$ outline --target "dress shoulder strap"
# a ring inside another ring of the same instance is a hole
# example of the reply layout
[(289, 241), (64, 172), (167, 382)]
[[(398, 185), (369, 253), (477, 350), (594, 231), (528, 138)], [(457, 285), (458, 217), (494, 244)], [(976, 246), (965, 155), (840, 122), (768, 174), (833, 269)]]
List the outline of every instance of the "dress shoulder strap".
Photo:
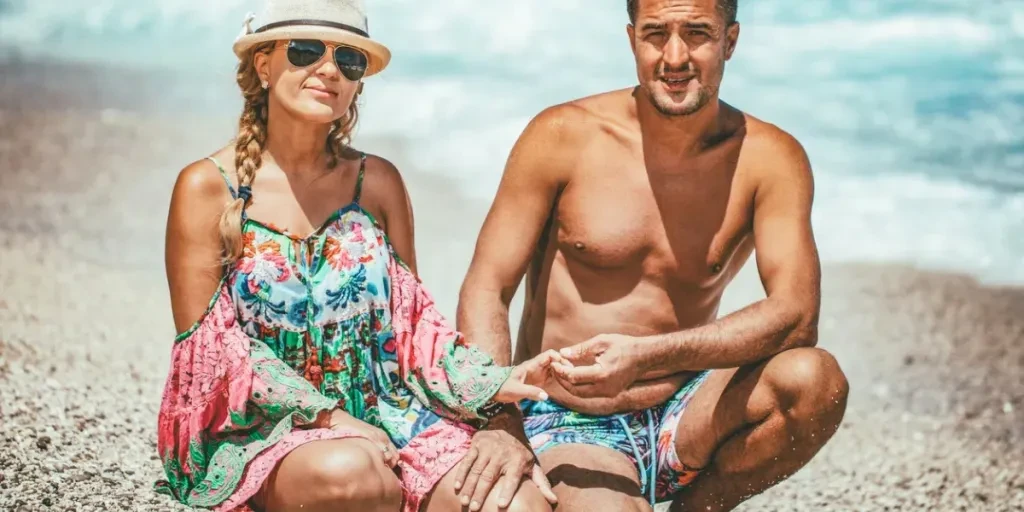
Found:
[(237, 199), (238, 195), (228, 176), (226, 171), (217, 159), (212, 156), (205, 158), (215, 164), (221, 175), (233, 199)]
[(226, 172), (224, 168), (216, 158), (212, 156), (205, 158), (214, 163), (218, 169), (233, 199), (238, 199), (240, 196), (244, 201), (241, 215), (243, 222), (247, 219), (247, 215), (245, 209), (251, 197), (251, 187), (247, 186), (243, 186), (236, 190)]
[(361, 152), (360, 161), (360, 165), (358, 173), (354, 196), (353, 203), (358, 203), (360, 199), (363, 180), (364, 178), (365, 172), (366, 154)]

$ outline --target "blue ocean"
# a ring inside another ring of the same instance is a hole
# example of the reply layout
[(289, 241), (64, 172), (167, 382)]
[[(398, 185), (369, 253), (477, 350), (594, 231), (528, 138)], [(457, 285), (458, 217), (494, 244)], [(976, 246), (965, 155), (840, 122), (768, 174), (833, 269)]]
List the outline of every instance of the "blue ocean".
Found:
[[(817, 186), (814, 220), (822, 258), (827, 261), (907, 262), (925, 267), (968, 272), (986, 281), (1024, 283), (1024, 0), (740, 0), (741, 37), (738, 51), (727, 67), (722, 99), (794, 134), (806, 146), (815, 169)], [(402, 138), (421, 168), (451, 175), (468, 194), (487, 199), (494, 193), (507, 152), (528, 120), (547, 105), (636, 83), (626, 33), (624, 0), (517, 0), (513, 2), (482, 2), (478, 0), (368, 0), (371, 33), (390, 47), (395, 55), (388, 72), (368, 80), (360, 134)], [(237, 0), (0, 0), (0, 58), (28, 58), (41, 53), (67, 60), (176, 71), (187, 77), (216, 70), (226, 81), (208, 92), (228, 109), (236, 109), (230, 78), (234, 58), (229, 49), (247, 11), (258, 9), (260, 2)]]

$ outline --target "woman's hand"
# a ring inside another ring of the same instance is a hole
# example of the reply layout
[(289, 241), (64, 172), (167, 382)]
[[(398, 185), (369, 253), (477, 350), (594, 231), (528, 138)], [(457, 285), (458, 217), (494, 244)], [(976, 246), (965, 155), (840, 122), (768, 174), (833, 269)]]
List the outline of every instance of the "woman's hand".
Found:
[(515, 366), (507, 380), (495, 395), (494, 400), (498, 402), (509, 403), (517, 403), (524, 399), (539, 401), (544, 401), (549, 398), (546, 389), (555, 384), (550, 369), (553, 362), (568, 363), (557, 351), (548, 350), (527, 361)]
[(317, 426), (337, 431), (354, 431), (362, 435), (376, 445), (381, 450), (384, 461), (389, 467), (394, 468), (399, 460), (398, 450), (393, 444), (388, 436), (383, 430), (358, 419), (343, 410), (334, 409), (322, 424)]

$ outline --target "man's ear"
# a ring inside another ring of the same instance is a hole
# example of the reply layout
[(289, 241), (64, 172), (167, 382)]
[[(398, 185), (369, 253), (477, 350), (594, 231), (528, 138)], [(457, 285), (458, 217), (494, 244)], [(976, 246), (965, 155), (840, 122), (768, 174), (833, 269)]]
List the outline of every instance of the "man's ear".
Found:
[(726, 32), (726, 53), (725, 58), (727, 60), (731, 58), (737, 46), (740, 32), (740, 26), (739, 22), (734, 22), (728, 26)]

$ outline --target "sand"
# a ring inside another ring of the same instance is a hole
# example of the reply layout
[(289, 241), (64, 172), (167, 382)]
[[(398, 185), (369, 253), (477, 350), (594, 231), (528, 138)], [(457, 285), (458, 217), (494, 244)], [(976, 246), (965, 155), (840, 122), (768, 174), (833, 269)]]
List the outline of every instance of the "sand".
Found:
[[(231, 137), (233, 118), (145, 108), (146, 94), (125, 98), (103, 88), (108, 76), (85, 67), (43, 72), (0, 66), (0, 511), (183, 510), (150, 488), (161, 472), (155, 451), (155, 421), (173, 333), (162, 263), (164, 217), (176, 171), (216, 149)], [(1024, 290), (984, 286), (968, 277), (917, 270), (909, 266), (825, 265), (820, 345), (834, 353), (849, 376), (852, 390), (845, 421), (831, 443), (795, 477), (745, 504), (740, 510), (1024, 510)], [(357, 140), (359, 146), (392, 158), (404, 172), (416, 209), (420, 271), (446, 313), (454, 312), (457, 294), (487, 204), (453, 198), (453, 184), (415, 164), (397, 140)], [(761, 297), (756, 275), (747, 269), (727, 293), (723, 313)], [(68, 93), (71, 84), (85, 84), (87, 93)]]

